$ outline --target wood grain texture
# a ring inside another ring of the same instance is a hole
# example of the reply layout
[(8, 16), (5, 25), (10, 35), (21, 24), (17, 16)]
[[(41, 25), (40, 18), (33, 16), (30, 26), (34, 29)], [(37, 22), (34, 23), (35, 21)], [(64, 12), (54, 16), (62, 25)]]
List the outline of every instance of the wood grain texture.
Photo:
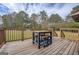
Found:
[(78, 51), (79, 43), (74, 41), (72, 41), (61, 39), (54, 38), (52, 41), (53, 42), (52, 45), (49, 46), (45, 48), (41, 47), (43, 48), (39, 49), (38, 48), (36, 45), (32, 44), (32, 39), (24, 40), (25, 41), (20, 41), (10, 42), (6, 43), (6, 45), (3, 51), (8, 52), (9, 55), (78, 55)]

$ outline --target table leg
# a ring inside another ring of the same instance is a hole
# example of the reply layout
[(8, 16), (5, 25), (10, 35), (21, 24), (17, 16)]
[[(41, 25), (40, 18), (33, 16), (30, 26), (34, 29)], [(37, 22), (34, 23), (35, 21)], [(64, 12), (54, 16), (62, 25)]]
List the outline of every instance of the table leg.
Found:
[(39, 38), (38, 41), (39, 39), (38, 45), (38, 49), (40, 49), (40, 32), (39, 34)]
[(32, 43), (34, 44), (35, 36), (34, 35), (34, 31), (33, 33), (32, 36), (33, 34), (33, 39)]

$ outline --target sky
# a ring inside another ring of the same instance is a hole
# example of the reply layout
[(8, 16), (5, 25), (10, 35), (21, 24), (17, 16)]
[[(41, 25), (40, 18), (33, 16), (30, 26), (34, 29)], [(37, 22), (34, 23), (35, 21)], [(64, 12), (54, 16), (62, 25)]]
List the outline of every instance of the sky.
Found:
[(56, 14), (56, 13), (60, 15), (64, 20), (68, 14), (72, 11), (73, 7), (77, 6), (78, 5), (79, 5), (78, 3), (0, 3), (0, 15), (8, 14), (13, 12), (17, 12), (18, 13), (20, 11), (24, 11), (30, 15), (33, 13), (37, 13), (36, 14), (43, 10), (45, 10), (47, 13), (49, 17), (51, 14)]

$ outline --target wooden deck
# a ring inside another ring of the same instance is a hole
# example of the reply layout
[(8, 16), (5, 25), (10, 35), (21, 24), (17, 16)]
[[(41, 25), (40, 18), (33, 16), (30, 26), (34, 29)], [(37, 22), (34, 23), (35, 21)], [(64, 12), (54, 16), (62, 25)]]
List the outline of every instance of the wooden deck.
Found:
[(6, 52), (8, 52), (9, 55), (78, 55), (78, 44), (79, 46), (78, 42), (71, 41), (62, 39), (54, 38), (53, 37), (53, 41), (52, 45), (49, 46), (45, 48), (38, 49), (37, 46), (32, 44), (32, 39), (25, 40), (23, 41), (9, 42), (5, 44), (3, 50), (1, 51)]

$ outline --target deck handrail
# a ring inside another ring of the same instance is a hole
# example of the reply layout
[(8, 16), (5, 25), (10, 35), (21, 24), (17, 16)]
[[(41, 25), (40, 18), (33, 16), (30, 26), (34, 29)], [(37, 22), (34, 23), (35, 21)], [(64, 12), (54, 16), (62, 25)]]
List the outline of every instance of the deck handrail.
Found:
[[(66, 32), (69, 31), (67, 32), (77, 33), (78, 35), (77, 41), (78, 39), (79, 41), (79, 28), (60, 28), (60, 36), (61, 38), (65, 38), (66, 34), (65, 36), (64, 31)], [(73, 34), (73, 36), (74, 36), (74, 35)]]

